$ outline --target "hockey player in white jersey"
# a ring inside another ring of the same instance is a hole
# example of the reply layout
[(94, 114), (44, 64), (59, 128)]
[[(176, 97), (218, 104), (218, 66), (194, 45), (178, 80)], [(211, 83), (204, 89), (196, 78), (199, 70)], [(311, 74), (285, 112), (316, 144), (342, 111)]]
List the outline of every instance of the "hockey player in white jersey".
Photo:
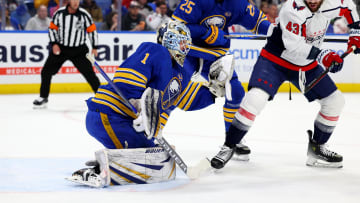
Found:
[[(280, 85), (287, 79), (298, 88), (301, 83), (307, 85), (323, 72), (323, 68), (329, 69), (333, 73), (340, 71), (343, 65), (343, 59), (332, 50), (320, 48), (331, 19), (344, 15), (350, 29), (350, 34), (348, 42), (348, 52), (352, 51), (351, 47), (356, 47), (354, 53), (360, 53), (360, 24), (355, 4), (350, 0), (288, 0), (280, 11), (276, 27), (262, 50), (252, 73), (249, 84), (249, 90), (242, 101), (228, 132), (227, 131), (225, 142), (220, 152), (211, 161), (212, 166), (218, 169), (224, 167), (234, 153), (235, 144), (240, 142), (268, 101), (273, 99)], [(327, 75), (304, 95), (309, 102), (316, 100), (320, 103), (321, 107), (314, 121), (314, 130), (307, 131), (309, 137), (308, 152), (308, 159), (305, 165), (312, 166), (334, 167), (341, 168), (343, 157), (327, 148), (326, 144), (333, 132), (345, 102), (342, 94), (337, 88), (330, 77)]]

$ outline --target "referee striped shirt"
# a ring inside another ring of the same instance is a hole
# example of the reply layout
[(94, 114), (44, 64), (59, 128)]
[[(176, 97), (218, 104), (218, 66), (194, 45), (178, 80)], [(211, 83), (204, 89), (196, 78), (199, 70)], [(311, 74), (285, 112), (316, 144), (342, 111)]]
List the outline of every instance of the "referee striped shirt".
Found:
[(54, 15), (49, 27), (49, 35), (51, 44), (57, 44), (62, 45), (66, 47), (78, 47), (86, 43), (86, 33), (88, 33), (92, 48), (96, 49), (98, 44), (98, 37), (95, 24), (92, 19), (90, 14), (83, 8), (79, 8), (74, 14), (69, 14), (67, 7), (62, 7), (58, 9)]

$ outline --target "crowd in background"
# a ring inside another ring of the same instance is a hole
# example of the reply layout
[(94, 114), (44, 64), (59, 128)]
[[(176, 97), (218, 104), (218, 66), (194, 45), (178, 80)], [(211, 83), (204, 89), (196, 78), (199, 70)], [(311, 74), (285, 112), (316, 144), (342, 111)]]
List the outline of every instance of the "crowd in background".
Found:
[[(162, 24), (169, 20), (173, 12), (181, 0), (81, 0), (81, 7), (87, 10), (91, 15), (99, 31), (154, 31)], [(0, 30), (47, 30), (52, 17), (62, 1), (62, 6), (66, 6), (68, 0), (0, 0)], [(287, 0), (248, 0), (263, 11), (264, 13), (273, 24), (275, 22), (282, 4)], [(345, 20), (342, 18), (337, 18), (332, 20), (327, 33), (346, 34), (348, 30)], [(249, 32), (239, 25), (233, 25), (228, 32)], [(353, 0), (358, 5), (360, 5), (360, 0)], [(119, 2), (121, 2), (121, 7), (119, 8)]]

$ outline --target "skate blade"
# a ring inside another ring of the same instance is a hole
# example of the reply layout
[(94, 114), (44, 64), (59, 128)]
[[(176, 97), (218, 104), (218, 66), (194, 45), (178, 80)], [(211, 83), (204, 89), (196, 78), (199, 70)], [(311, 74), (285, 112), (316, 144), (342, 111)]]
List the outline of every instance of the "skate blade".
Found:
[(234, 153), (234, 156), (232, 158), (233, 160), (240, 161), (249, 161), (249, 154), (239, 155)]
[(341, 168), (343, 167), (342, 162), (328, 162), (321, 160), (312, 158), (308, 158), (307, 163), (306, 161), (306, 165), (311, 167), (326, 168)]
[(33, 105), (33, 109), (47, 109), (47, 105), (45, 104), (43, 105)]
[(73, 176), (71, 177), (67, 177), (64, 179), (75, 183), (77, 183), (83, 185), (84, 185), (97, 188), (102, 188), (102, 185), (99, 183), (94, 183), (87, 181), (80, 180), (79, 178)]

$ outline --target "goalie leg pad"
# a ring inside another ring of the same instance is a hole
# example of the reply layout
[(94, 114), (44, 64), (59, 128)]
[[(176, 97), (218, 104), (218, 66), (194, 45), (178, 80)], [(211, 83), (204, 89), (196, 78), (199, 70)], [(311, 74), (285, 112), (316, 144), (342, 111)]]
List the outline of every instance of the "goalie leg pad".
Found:
[(142, 184), (162, 182), (172, 180), (174, 180), (176, 176), (176, 165), (174, 159), (172, 159), (164, 149), (160, 147), (156, 147), (152, 148), (121, 149), (106, 149), (96, 152), (96, 158), (100, 164), (100, 170), (107, 170), (109, 184), (117, 185), (138, 184)]

